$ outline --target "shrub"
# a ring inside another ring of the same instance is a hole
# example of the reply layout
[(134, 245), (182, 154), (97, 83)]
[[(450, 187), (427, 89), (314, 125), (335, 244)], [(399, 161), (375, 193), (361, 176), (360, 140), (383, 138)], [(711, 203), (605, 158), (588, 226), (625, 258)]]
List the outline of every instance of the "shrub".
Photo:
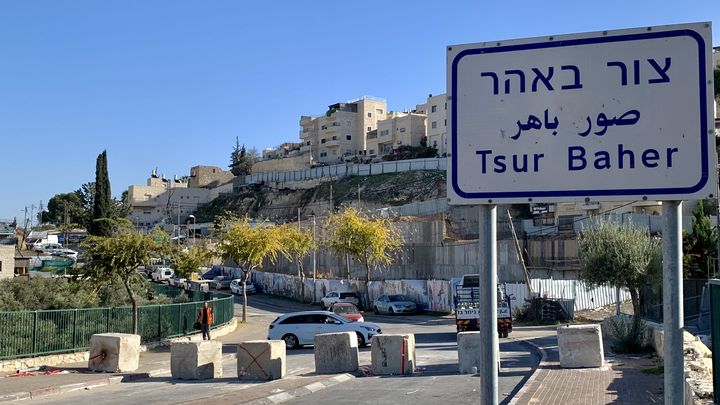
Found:
[(612, 343), (611, 347), (612, 351), (619, 354), (642, 353), (652, 352), (652, 348), (647, 345), (645, 339), (647, 329), (639, 317), (632, 317), (632, 320), (613, 318), (608, 320), (608, 324), (610, 329), (610, 333), (612, 337), (611, 341)]

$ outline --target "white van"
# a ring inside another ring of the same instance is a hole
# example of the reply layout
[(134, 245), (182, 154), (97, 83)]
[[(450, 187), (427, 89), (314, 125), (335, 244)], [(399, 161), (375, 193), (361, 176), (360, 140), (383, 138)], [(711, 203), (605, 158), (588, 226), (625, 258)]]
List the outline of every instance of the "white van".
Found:
[(159, 267), (154, 269), (150, 276), (155, 282), (169, 281), (175, 274), (173, 269), (166, 267)]

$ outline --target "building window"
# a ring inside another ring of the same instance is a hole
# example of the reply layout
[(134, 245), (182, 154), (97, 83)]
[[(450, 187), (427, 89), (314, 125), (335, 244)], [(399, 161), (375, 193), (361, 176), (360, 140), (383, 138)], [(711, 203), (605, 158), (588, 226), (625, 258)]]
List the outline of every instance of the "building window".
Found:
[(444, 107), (445, 110), (447, 110), (447, 102), (445, 102)]
[(431, 128), (435, 129), (436, 127), (437, 129), (437, 122), (435, 121), (434, 120), (431, 124)]
[(352, 139), (351, 135), (346, 135), (346, 140), (351, 140)]
[(435, 105), (434, 104), (431, 108), (431, 112), (433, 113), (437, 112), (437, 106)]
[(337, 140), (337, 136), (332, 136), (332, 140)]
[(383, 115), (383, 109), (376, 109), (376, 113), (381, 115), (382, 113)]
[(326, 125), (322, 125), (321, 128), (321, 130), (327, 130), (327, 126)]
[(558, 219), (558, 230), (561, 231), (572, 231), (574, 227), (573, 225), (574, 223), (574, 216), (559, 216)]
[(319, 156), (322, 157), (326, 157), (327, 155), (327, 153), (325, 152), (321, 152)]
[(369, 152), (370, 155), (374, 155), (375, 154), (375, 150), (374, 149), (370, 149)]
[(406, 128), (403, 127), (399, 129), (399, 132), (404, 133), (402, 132), (406, 132)]
[(447, 125), (447, 121), (445, 118), (444, 123), (445, 128)]
[(437, 140), (434, 140), (433, 143), (433, 148), (437, 149)]
[(372, 113), (370, 112), (367, 113), (368, 118), (371, 118), (372, 117)]
[(322, 144), (326, 143), (326, 139), (324, 138), (321, 139), (321, 144)]
[(381, 130), (380, 132), (380, 136), (385, 136), (389, 134), (389, 130)]
[(367, 131), (369, 132), (372, 131), (372, 127), (367, 127)]
[(307, 141), (306, 144), (308, 146), (312, 145), (311, 144), (311, 141)]

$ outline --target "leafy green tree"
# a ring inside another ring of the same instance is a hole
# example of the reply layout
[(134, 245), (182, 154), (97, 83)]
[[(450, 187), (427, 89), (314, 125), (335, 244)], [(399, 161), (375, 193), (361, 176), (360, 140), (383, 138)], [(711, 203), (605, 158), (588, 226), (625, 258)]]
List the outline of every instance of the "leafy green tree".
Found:
[(93, 221), (90, 227), (90, 235), (109, 237), (112, 233), (112, 228), (108, 220), (112, 218), (111, 212), (112, 208), (111, 193), (107, 165), (107, 152), (103, 151), (98, 157), (96, 163), (96, 169), (95, 192), (93, 204)]
[(152, 257), (163, 257), (170, 252), (170, 245), (168, 236), (161, 233), (157, 235), (141, 235), (134, 231), (126, 229), (111, 237), (95, 236), (88, 237), (83, 244), (88, 261), (82, 269), (82, 277), (87, 282), (98, 287), (120, 281), (124, 286), (132, 307), (132, 331), (136, 334), (138, 329), (137, 314), (138, 300), (133, 287), (147, 282), (137, 271), (138, 267), (150, 263)]
[(288, 260), (293, 262), (296, 266), (301, 283), (301, 300), (304, 300), (305, 294), (305, 281), (306, 277), (303, 264), (303, 260), (315, 247), (312, 233), (306, 229), (301, 229), (291, 224), (281, 226), (282, 243), (284, 247), (282, 253)]
[(710, 219), (709, 212), (713, 210), (713, 205), (710, 200), (701, 200), (694, 211), (691, 221), (692, 232), (689, 234), (685, 233), (683, 237), (683, 246), (684, 254), (683, 256), (685, 277), (692, 278), (703, 278), (708, 276), (710, 263), (717, 258), (717, 232), (716, 228), (712, 226)]
[(350, 208), (339, 214), (334, 214), (327, 218), (326, 227), (329, 231), (329, 236), (324, 243), (339, 256), (349, 254), (356, 258), (365, 268), (365, 305), (370, 305), (368, 284), (371, 279), (371, 269), (389, 265), (394, 262), (393, 255), (399, 252), (403, 242), (403, 238), (394, 222), (380, 218), (371, 218), (354, 209)]
[(650, 237), (648, 230), (637, 227), (627, 223), (621, 224), (604, 219), (598, 219), (593, 226), (582, 230), (578, 239), (580, 263), (579, 279), (591, 285), (605, 285), (628, 289), (630, 294), (634, 312), (637, 316), (641, 314), (640, 302), (643, 287), (649, 284), (657, 283), (661, 276), (661, 254), (660, 245), (658, 241)]
[(236, 220), (222, 227), (228, 229), (221, 237), (217, 246), (218, 252), (223, 259), (232, 259), (240, 265), (244, 273), (243, 282), (243, 322), (246, 322), (247, 304), (247, 296), (245, 290), (247, 282), (256, 268), (260, 267), (265, 259), (275, 263), (279, 254), (284, 251), (282, 232), (280, 228), (270, 223), (252, 225), (246, 217), (241, 220)]
[(193, 272), (197, 272), (201, 266), (208, 263), (211, 258), (210, 252), (206, 249), (200, 246), (193, 246), (185, 250), (176, 250), (173, 255), (173, 267), (177, 275), (183, 278), (189, 278)]
[(61, 225), (67, 223), (83, 223), (85, 214), (81, 200), (76, 193), (62, 193), (52, 197), (48, 202), (47, 220), (56, 225)]

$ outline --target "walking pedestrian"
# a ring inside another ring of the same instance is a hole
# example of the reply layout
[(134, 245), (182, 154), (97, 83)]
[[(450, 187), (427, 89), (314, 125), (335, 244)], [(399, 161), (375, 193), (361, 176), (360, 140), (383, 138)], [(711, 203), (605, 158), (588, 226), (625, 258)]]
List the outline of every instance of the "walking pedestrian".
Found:
[(200, 323), (203, 336), (203, 340), (211, 340), (210, 333), (210, 328), (213, 323), (213, 309), (209, 306), (207, 301), (205, 301), (202, 308), (200, 310), (197, 321)]

